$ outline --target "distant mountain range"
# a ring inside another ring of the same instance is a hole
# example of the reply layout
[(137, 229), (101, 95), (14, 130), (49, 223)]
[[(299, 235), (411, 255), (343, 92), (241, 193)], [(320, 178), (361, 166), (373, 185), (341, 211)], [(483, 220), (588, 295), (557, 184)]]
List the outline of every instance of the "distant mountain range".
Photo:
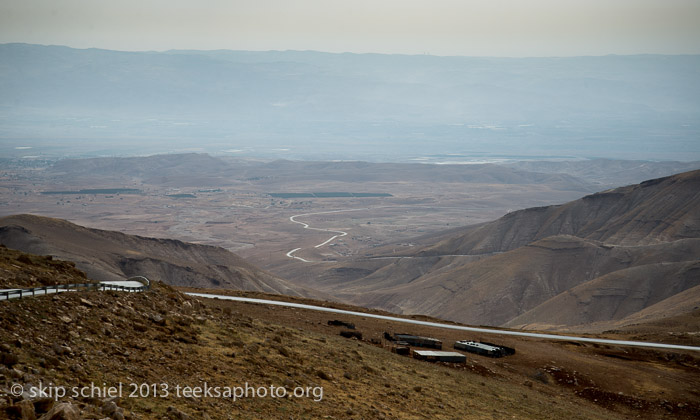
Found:
[[(352, 183), (373, 182), (410, 182), (415, 181), (436, 182), (512, 184), (546, 184), (556, 189), (589, 192), (594, 191), (593, 185), (563, 173), (543, 173), (492, 164), (470, 165), (441, 165), (394, 163), (378, 163), (358, 161), (337, 162), (276, 160), (272, 161), (253, 161), (191, 153), (142, 157), (67, 159), (58, 161), (47, 170), (51, 177), (57, 180), (92, 179), (96, 177), (106, 177), (112, 180), (124, 180), (138, 179), (148, 184), (171, 185), (179, 187), (194, 186), (217, 186), (236, 185), (253, 180), (260, 185), (277, 183), (279, 179), (291, 180), (313, 184), (320, 179)], [(699, 164), (674, 162), (669, 167)]]
[(534, 208), (513, 212), (495, 221), (416, 239), (411, 246), (396, 244), (372, 250), (366, 258), (330, 269), (314, 283), (308, 283), (355, 303), (399, 312), (427, 314), (466, 323), (541, 328), (564, 328), (603, 322), (620, 325), (629, 319), (657, 319), (689, 312), (700, 305), (700, 172), (694, 171), (594, 194), (563, 205)]
[[(511, 156), (574, 156), (637, 159), (698, 160), (697, 140), (700, 111), (700, 56), (666, 56), (652, 55), (558, 58), (486, 58), (351, 54), (287, 51), (281, 52), (205, 51), (127, 52), (20, 44), (0, 44), (0, 106), (4, 139), (13, 140), (12, 146), (42, 148), (32, 153), (75, 156), (158, 153), (181, 150), (326, 160), (331, 159), (395, 160), (439, 154), (443, 157), (464, 154), (471, 157)], [(10, 147), (3, 155), (16, 152)]]
[(48, 168), (47, 172), (53, 179), (67, 181), (85, 178), (106, 177), (112, 180), (126, 181), (136, 179), (147, 184), (202, 187), (232, 185), (253, 180), (260, 184), (272, 184), (281, 179), (303, 182), (314, 182), (319, 179), (349, 182), (378, 182), (417, 181), (510, 184), (546, 184), (556, 189), (587, 192), (597, 191), (601, 188), (623, 185), (700, 168), (700, 161), (689, 162), (667, 161), (663, 162), (598, 159), (591, 159), (571, 161), (522, 161), (513, 163), (460, 165), (456, 164), (384, 163), (361, 161), (305, 161), (278, 159), (273, 161), (244, 159), (195, 153), (184, 153), (135, 157), (108, 157), (59, 160)]

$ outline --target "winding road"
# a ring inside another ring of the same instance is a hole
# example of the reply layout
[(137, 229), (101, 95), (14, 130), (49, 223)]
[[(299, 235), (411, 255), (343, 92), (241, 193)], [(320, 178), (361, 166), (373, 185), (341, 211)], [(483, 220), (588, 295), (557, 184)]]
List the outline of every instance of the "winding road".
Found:
[(700, 347), (659, 343), (608, 339), (537, 333), (477, 327), (473, 327), (416, 320), (368, 313), (351, 311), (325, 307), (288, 302), (262, 299), (199, 293), (185, 293), (191, 296), (261, 304), (282, 306), (341, 314), (364, 317), (441, 328), (500, 335), (505, 335), (554, 340), (608, 344), (621, 346), (645, 347), (676, 350), (700, 351)]
[[(320, 248), (330, 243), (336, 239), (347, 235), (347, 232), (338, 230), (311, 227), (308, 223), (302, 222), (295, 219), (298, 218), (308, 216), (356, 211), (392, 208), (434, 208), (467, 210), (478, 210), (474, 209), (448, 206), (426, 206), (410, 205), (406, 206), (396, 205), (381, 205), (383, 206), (372, 207), (336, 210), (298, 214), (288, 218), (293, 223), (301, 225), (305, 229), (313, 230), (322, 232), (333, 233), (334, 235), (325, 241), (314, 246), (314, 248)], [(307, 263), (312, 263), (318, 261), (313, 261), (294, 255), (303, 248), (297, 247), (286, 253), (286, 256)], [(413, 257), (372, 257), (372, 259), (383, 258), (415, 258)], [(464, 256), (462, 255), (453, 255), (455, 256)], [(453, 256), (451, 255), (444, 255), (447, 256)]]
[[(314, 248), (320, 248), (330, 243), (336, 239), (347, 235), (347, 232), (338, 230), (319, 228), (313, 228), (308, 224), (294, 219), (301, 217), (316, 215), (337, 213), (366, 210), (370, 208), (359, 208), (357, 209), (348, 209), (319, 212), (300, 214), (289, 217), (289, 220), (293, 223), (302, 225), (304, 229), (319, 231), (324, 232), (333, 233), (336, 234), (320, 244), (314, 246)], [(286, 254), (287, 257), (296, 259), (306, 263), (310, 263), (315, 262), (294, 255), (292, 255), (303, 248), (298, 247), (290, 251)]]

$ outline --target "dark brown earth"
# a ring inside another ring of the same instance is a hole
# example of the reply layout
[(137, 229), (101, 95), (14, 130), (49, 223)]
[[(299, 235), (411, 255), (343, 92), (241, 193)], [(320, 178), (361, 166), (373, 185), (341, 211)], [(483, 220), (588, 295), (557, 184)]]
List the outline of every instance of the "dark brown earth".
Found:
[[(625, 418), (696, 418), (700, 413), (698, 354), (561, 343), (471, 335), (424, 327), (411, 327), (367, 318), (338, 316), (303, 310), (191, 298), (159, 282), (149, 293), (77, 292), (0, 302), (0, 335), (2, 363), (0, 370), (0, 417), (150, 419), (221, 418), (345, 418), (447, 419), (468, 417), (477, 419), (508, 418), (556, 419)], [(231, 386), (249, 383), (258, 386), (279, 386), (291, 391), (296, 387), (323, 388), (323, 400), (316, 402), (311, 398), (252, 398), (236, 400), (211, 397), (127, 397), (116, 398), (94, 397), (65, 397), (54, 400), (8, 396), (12, 384), (37, 385), (40, 381), (70, 388), (90, 385), (155, 384), (159, 392), (166, 383), (172, 392), (176, 386)], [(474, 338), (516, 347), (516, 354), (499, 360), (469, 355), (467, 365), (433, 364), (393, 354), (379, 338), (384, 331), (417, 333), (441, 338), (446, 345), (455, 339)], [(327, 321), (336, 318), (354, 323), (363, 334), (363, 341), (339, 337), (339, 327), (328, 326)], [(51, 269), (52, 261), (30, 255), (23, 271), (34, 277)], [(0, 260), (4, 268), (22, 256), (0, 248), (9, 258)], [(59, 409), (77, 414), (51, 417)], [(10, 280), (2, 277), (0, 285), (9, 285)], [(624, 334), (606, 334), (610, 337), (624, 337)], [(257, 292), (252, 297), (270, 297)]]

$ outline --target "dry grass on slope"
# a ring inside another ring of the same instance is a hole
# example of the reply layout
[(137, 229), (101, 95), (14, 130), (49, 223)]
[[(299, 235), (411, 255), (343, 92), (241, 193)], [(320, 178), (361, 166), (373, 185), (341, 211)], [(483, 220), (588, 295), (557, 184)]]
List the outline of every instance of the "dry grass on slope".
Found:
[[(27, 393), (31, 386), (51, 384), (69, 389), (69, 395), (58, 399), (80, 413), (80, 418), (147, 419), (174, 418), (251, 419), (288, 418), (395, 418), (399, 419), (506, 418), (558, 419), (617, 418), (622, 416), (570, 395), (542, 392), (538, 388), (418, 361), (395, 355), (371, 344), (254, 318), (242, 313), (205, 304), (157, 283), (152, 292), (131, 294), (112, 292), (78, 292), (5, 302), (0, 305), (2, 361), (0, 373), (0, 413), (11, 418), (31, 413), (39, 418), (49, 410), (66, 407), (49, 399), (32, 398)], [(298, 386), (305, 390), (323, 389), (322, 399), (312, 393), (309, 398), (225, 398), (175, 395), (176, 386), (242, 387), (246, 382), (255, 387), (282, 387), (291, 394)], [(70, 396), (70, 389), (92, 385), (115, 386), (124, 383), (124, 395), (120, 398)], [(170, 392), (168, 397), (129, 398), (130, 384), (155, 384), (159, 392), (166, 383)], [(12, 384), (24, 385), (26, 400), (10, 396)]]
[(84, 273), (76, 268), (74, 262), (55, 260), (50, 256), (37, 256), (10, 249), (0, 244), (0, 289), (40, 287), (51, 285), (71, 283), (86, 283), (90, 282)]

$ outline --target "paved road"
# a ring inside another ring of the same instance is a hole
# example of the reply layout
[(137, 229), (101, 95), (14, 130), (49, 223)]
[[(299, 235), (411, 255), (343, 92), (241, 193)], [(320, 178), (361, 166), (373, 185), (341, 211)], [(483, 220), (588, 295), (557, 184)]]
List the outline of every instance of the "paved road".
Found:
[[(331, 233), (337, 234), (323, 242), (315, 246), (315, 248), (319, 248), (331, 242), (337, 238), (342, 237), (347, 235), (347, 232), (336, 230), (320, 228), (312, 228), (309, 224), (296, 220), (294, 218), (314, 215), (338, 213), (345, 212), (365, 210), (369, 208), (360, 208), (358, 209), (348, 209), (338, 210), (319, 212), (300, 214), (289, 217), (289, 220), (294, 223), (302, 225), (304, 229), (312, 230)], [(297, 259), (303, 262), (309, 263), (314, 262), (294, 255), (293, 254), (302, 248), (295, 248), (287, 253), (286, 256), (292, 258)]]
[(307, 260), (301, 257), (295, 256), (293, 254), (301, 249), (302, 248), (295, 248), (287, 253), (286, 256), (292, 258), (297, 259), (303, 262), (310, 263), (314, 261)]
[(341, 314), (365, 317), (426, 326), (492, 334), (517, 336), (550, 340), (556, 340), (597, 343), (621, 346), (645, 347), (676, 350), (700, 351), (700, 347), (637, 341), (617, 340), (597, 338), (572, 336), (524, 332), (524, 331), (501, 330), (497, 329), (473, 327), (416, 320), (359, 312), (302, 304), (280, 301), (199, 293), (185, 293), (189, 295), (207, 298), (215, 298), (226, 300), (291, 307)]

